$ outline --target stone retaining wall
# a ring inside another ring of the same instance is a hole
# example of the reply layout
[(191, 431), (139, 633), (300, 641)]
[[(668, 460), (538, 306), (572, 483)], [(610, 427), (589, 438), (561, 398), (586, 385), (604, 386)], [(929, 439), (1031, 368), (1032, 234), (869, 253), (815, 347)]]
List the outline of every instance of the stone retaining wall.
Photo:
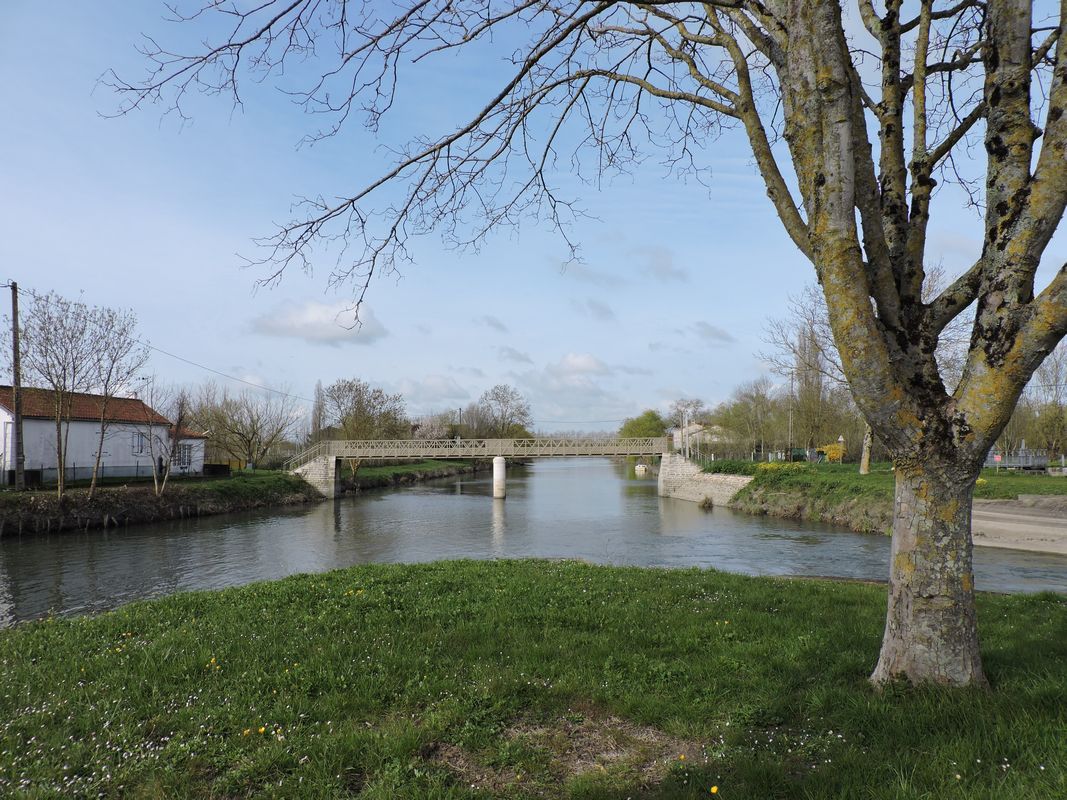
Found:
[(702, 502), (707, 498), (716, 506), (727, 506), (735, 494), (752, 480), (752, 476), (704, 473), (699, 466), (693, 463), (679, 453), (663, 454), (658, 479), (658, 492), (660, 496), (695, 502)]
[(339, 485), (337, 466), (337, 458), (333, 456), (323, 456), (314, 459), (298, 468), (294, 472), (302, 477), (325, 497), (330, 498), (336, 497), (341, 493)]

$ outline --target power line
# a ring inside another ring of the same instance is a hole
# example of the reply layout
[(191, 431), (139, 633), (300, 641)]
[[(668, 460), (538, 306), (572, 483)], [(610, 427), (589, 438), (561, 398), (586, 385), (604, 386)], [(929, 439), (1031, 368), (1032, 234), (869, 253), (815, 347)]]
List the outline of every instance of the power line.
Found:
[[(199, 363), (165, 350), (139, 338), (133, 338), (136, 342), (150, 349), (177, 360), (227, 379), (236, 382), (261, 390), (306, 402), (313, 403), (312, 399), (307, 398), (267, 386), (252, 382)], [(17, 291), (21, 294), (27, 294), (35, 300), (41, 300), (40, 296), (32, 290), (20, 286)], [(10, 287), (10, 283), (0, 285)]]
[(137, 342), (159, 353), (220, 376), (230, 380), (244, 384), (257, 389), (270, 392), (294, 399), (314, 403), (312, 399), (296, 395), (271, 387), (255, 383), (223, 372), (167, 351), (137, 338)]

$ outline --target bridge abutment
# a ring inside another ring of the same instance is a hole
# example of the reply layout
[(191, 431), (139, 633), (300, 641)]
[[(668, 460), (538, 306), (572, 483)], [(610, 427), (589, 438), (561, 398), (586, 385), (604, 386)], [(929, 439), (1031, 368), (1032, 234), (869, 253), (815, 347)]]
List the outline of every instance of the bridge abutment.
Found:
[(708, 499), (716, 506), (728, 506), (733, 496), (752, 480), (752, 476), (721, 474), (708, 474), (680, 453), (664, 453), (661, 460), (658, 478), (658, 492), (659, 496), (700, 503)]
[(334, 456), (320, 456), (295, 469), (295, 473), (300, 475), (326, 498), (333, 498), (339, 496), (342, 492), (340, 485), (340, 473), (337, 467), (338, 459)]

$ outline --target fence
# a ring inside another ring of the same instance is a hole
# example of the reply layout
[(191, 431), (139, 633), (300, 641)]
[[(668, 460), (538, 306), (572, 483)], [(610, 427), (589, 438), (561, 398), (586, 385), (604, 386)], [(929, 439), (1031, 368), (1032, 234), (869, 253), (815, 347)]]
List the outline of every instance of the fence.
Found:
[[(1016, 470), (1046, 470), (1049, 466), (1049, 459), (1046, 452), (1024, 448), (1014, 451), (1001, 451), (995, 448), (988, 453), (984, 466), (988, 468), (1000, 468)], [(1061, 455), (1061, 466), (1064, 458)]]
[[(150, 462), (131, 465), (101, 465), (98, 475), (98, 481), (116, 479), (151, 480), (153, 472)], [(27, 464), (25, 470), (26, 486), (55, 485), (58, 481), (58, 469), (53, 467), (34, 466)], [(91, 481), (94, 466), (73, 464), (65, 468), (65, 481), (70, 484), (79, 481)], [(13, 486), (15, 482), (14, 469), (1, 472), (4, 485)], [(171, 469), (171, 477), (193, 473), (174, 464)]]
[(793, 448), (791, 459), (789, 450), (767, 451), (762, 453), (758, 451), (751, 451), (739, 457), (734, 455), (724, 454), (725, 447), (722, 443), (714, 444), (701, 442), (690, 444), (690, 458), (693, 462), (705, 467), (717, 460), (740, 460), (756, 462), (806, 461), (815, 463), (825, 461), (826, 457), (820, 450), (816, 449)]

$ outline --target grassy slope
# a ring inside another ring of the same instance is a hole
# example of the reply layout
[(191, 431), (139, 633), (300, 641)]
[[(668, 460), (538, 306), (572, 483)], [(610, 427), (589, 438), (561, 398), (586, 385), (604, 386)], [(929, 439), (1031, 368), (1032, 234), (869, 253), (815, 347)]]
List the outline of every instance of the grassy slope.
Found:
[(557, 796), (589, 798), (706, 797), (715, 785), (721, 798), (968, 798), (992, 796), (1035, 799), (1067, 797), (1067, 601), (1055, 596), (978, 598), (984, 658), (995, 692), (892, 691), (876, 695), (864, 681), (877, 655), (884, 614), (884, 588), (858, 584), (749, 578), (708, 571), (646, 570), (531, 561), (368, 566), (211, 593), (186, 594), (129, 606), (101, 617), (31, 623), (0, 634), (0, 794), (24, 785), (27, 796), (246, 797), (447, 798)]
[[(894, 477), (888, 465), (876, 465), (869, 476), (860, 476), (855, 464), (831, 465), (796, 464), (780, 469), (755, 469), (749, 462), (723, 462), (716, 465), (715, 471), (755, 475), (755, 479), (735, 497), (735, 507), (746, 512), (824, 521), (847, 526), (855, 530), (881, 532), (888, 531), (892, 512)], [(985, 470), (975, 490), (975, 497), (983, 499), (1014, 499), (1023, 494), (1067, 494), (1067, 478), (1042, 474), (1023, 474)]]
[(86, 489), (70, 489), (60, 503), (53, 491), (0, 492), (0, 516), (5, 534), (14, 533), (21, 526), (24, 532), (100, 527), (109, 519), (117, 520), (119, 524), (128, 524), (305, 502), (321, 498), (301, 477), (279, 472), (259, 472), (252, 474), (239, 473), (230, 478), (199, 480), (180, 480), (169, 483), (162, 497), (156, 497), (151, 483), (131, 483), (125, 486), (100, 487), (91, 502)]

